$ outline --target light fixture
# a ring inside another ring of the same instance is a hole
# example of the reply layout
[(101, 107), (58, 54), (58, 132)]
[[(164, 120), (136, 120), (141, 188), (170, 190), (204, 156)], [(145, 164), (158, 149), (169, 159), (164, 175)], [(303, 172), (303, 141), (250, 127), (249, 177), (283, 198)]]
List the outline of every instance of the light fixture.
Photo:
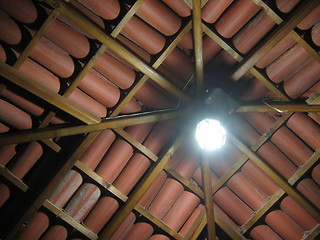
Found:
[(197, 124), (195, 135), (197, 141), (201, 149), (205, 150), (212, 151), (216, 150), (220, 148), (224, 145), (226, 138), (226, 131), (219, 121), (214, 119), (206, 118), (205, 118)]

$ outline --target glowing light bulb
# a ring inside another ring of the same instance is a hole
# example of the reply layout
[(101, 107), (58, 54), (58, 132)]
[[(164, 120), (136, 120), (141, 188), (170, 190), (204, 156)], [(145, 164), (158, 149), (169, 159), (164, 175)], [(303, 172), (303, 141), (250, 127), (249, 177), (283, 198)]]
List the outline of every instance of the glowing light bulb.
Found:
[(208, 150), (212, 150), (210, 151), (216, 150), (220, 148), (225, 144), (226, 136), (226, 131), (219, 121), (212, 119), (206, 118), (201, 121), (198, 124), (196, 128), (195, 136), (198, 143), (201, 149)]

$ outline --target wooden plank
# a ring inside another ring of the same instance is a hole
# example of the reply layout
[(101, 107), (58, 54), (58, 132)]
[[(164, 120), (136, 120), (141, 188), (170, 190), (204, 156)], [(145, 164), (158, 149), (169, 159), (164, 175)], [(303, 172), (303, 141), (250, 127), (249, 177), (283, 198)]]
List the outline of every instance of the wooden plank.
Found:
[(93, 115), (84, 109), (79, 107), (74, 104), (69, 100), (65, 98), (51, 90), (39, 84), (29, 77), (23, 74), (17, 70), (4, 63), (0, 62), (0, 75), (8, 80), (14, 84), (24, 89), (45, 101), (49, 103), (67, 113), (86, 123), (97, 123), (101, 119)]
[(213, 202), (213, 197), (211, 176), (210, 161), (209, 163), (210, 157), (210, 153), (208, 152), (203, 152), (201, 159), (201, 164), (202, 182), (202, 186), (204, 194), (204, 200), (206, 212), (207, 224), (207, 236), (208, 240), (215, 240), (216, 238), (215, 223), (214, 211)]
[(61, 13), (68, 17), (72, 21), (76, 24), (80, 26), (86, 31), (93, 36), (99, 41), (104, 44), (120, 57), (124, 59), (129, 63), (138, 69), (144, 74), (148, 76), (156, 83), (165, 90), (172, 94), (173, 96), (177, 97), (183, 101), (188, 102), (189, 100), (186, 94), (179, 89), (157, 72), (151, 67), (141, 60), (111, 36), (106, 33), (76, 9), (70, 5), (61, 0), (45, 0), (48, 4), (55, 8)]
[(52, 203), (48, 200), (46, 200), (43, 204), (44, 207), (48, 210), (53, 213), (58, 217), (64, 221), (91, 240), (95, 240), (99, 238), (98, 237), (97, 234), (96, 234), (89, 229), (84, 226), (84, 225), (77, 221), (66, 213), (61, 209), (57, 207)]
[(90, 133), (77, 148), (72, 155), (63, 165), (57, 172), (46, 187), (36, 196), (35, 196), (34, 200), (30, 206), (20, 215), (19, 219), (15, 225), (11, 230), (6, 240), (15, 240), (19, 233), (24, 223), (30, 219), (39, 209), (46, 200), (51, 194), (54, 190), (56, 186), (70, 170), (74, 164), (82, 155), (91, 144), (98, 135), (98, 133)]
[[(302, 47), (312, 56), (319, 62), (320, 62), (320, 54), (312, 47), (294, 30), (293, 30), (288, 34)], [(278, 24), (278, 25), (282, 23), (283, 19), (275, 12), (262, 0), (251, 0), (259, 6), (263, 8), (266, 14)]]
[(310, 230), (305, 232), (305, 234), (302, 239), (303, 240), (315, 240), (317, 236), (318, 238), (320, 234), (320, 224), (317, 224), (314, 228)]
[(107, 129), (114, 128), (118, 128), (146, 123), (162, 121), (181, 117), (184, 113), (184, 111), (172, 110), (159, 110), (152, 112), (135, 114), (111, 118), (105, 119), (99, 123), (87, 125), (66, 124), (57, 126), (16, 132), (17, 133), (4, 133), (0, 134), (0, 146), (16, 143), (30, 142), (45, 139), (67, 136), (100, 131)]
[(0, 175), (6, 179), (10, 182), (16, 187), (21, 190), (21, 191), (26, 192), (29, 188), (22, 180), (18, 178), (14, 175), (5, 167), (0, 165)]
[(236, 70), (231, 76), (233, 80), (237, 81), (252, 67), (265, 55), (277, 44), (290, 32), (308, 15), (320, 4), (319, 0), (305, 0), (292, 12), (288, 18), (284, 21), (266, 37), (265, 37), (263, 41), (256, 46), (246, 57), (240, 64)]
[[(154, 63), (151, 68), (157, 69), (162, 63), (166, 58), (173, 50), (184, 36), (185, 36), (185, 34), (191, 30), (191, 22), (190, 20), (187, 24), (177, 36), (169, 45), (163, 52), (160, 56)], [(132, 98), (149, 78), (147, 75), (144, 75), (130, 90), (126, 95), (126, 96), (111, 114), (110, 117), (115, 116), (119, 114), (120, 112), (124, 107)]]
[(110, 239), (120, 226), (121, 224), (135, 207), (138, 203), (144, 194), (164, 168), (167, 163), (168, 163), (172, 156), (180, 146), (186, 136), (186, 133), (182, 133), (179, 137), (177, 137), (173, 143), (164, 154), (162, 158), (154, 165), (152, 167), (146, 174), (144, 178), (131, 195), (126, 202), (116, 214), (111, 221), (103, 230), (98, 239)]
[(320, 105), (311, 105), (300, 103), (277, 102), (266, 102), (266, 104), (250, 104), (240, 105), (236, 112), (320, 112)]
[(193, 0), (192, 19), (193, 19), (192, 24), (193, 22), (193, 36), (194, 42), (193, 40), (194, 48), (195, 69), (196, 85), (196, 90), (198, 95), (200, 95), (205, 90), (203, 89), (204, 83), (203, 77), (204, 75), (203, 52), (203, 44), (202, 35), (203, 31), (202, 28), (201, 7), (201, 1), (199, 0)]
[(244, 144), (233, 135), (232, 133), (228, 132), (228, 134), (229, 138), (234, 145), (245, 154), (262, 170), (277, 184), (290, 196), (302, 207), (312, 216), (315, 220), (320, 221), (320, 213), (318, 209), (310, 202), (306, 199), (304, 197), (301, 193), (296, 190), (284, 179), (257, 155)]
[[(264, 205), (264, 206), (257, 211), (255, 213), (245, 224), (240, 227), (240, 231), (243, 233), (247, 232), (256, 222), (262, 218), (266, 212), (278, 202), (285, 193), (284, 189), (280, 189), (279, 191), (272, 196), (271, 197)], [(315, 166), (320, 157), (320, 150), (319, 150), (315, 152), (305, 164), (299, 167), (299, 168), (288, 181), (291, 186), (292, 184), (292, 186), (299, 181), (299, 180), (304, 174)]]

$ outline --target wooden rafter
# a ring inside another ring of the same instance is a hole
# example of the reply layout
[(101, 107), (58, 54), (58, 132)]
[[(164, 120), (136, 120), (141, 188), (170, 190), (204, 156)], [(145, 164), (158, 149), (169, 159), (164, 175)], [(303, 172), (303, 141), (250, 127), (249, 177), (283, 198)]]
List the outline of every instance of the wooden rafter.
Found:
[(240, 112), (320, 112), (320, 105), (312, 105), (300, 103), (277, 102), (276, 102), (268, 102), (264, 104), (250, 104), (240, 105), (238, 109), (235, 111)]

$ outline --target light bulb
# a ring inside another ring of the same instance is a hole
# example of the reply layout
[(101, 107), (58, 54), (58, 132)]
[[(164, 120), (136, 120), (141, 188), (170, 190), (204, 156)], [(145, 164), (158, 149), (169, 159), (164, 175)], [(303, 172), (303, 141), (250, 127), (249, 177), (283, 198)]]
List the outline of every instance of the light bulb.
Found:
[(198, 143), (201, 149), (208, 150), (212, 150), (210, 151), (216, 150), (220, 148), (224, 145), (226, 138), (226, 131), (219, 121), (212, 119), (206, 118), (201, 121), (198, 124), (196, 128), (195, 136)]

